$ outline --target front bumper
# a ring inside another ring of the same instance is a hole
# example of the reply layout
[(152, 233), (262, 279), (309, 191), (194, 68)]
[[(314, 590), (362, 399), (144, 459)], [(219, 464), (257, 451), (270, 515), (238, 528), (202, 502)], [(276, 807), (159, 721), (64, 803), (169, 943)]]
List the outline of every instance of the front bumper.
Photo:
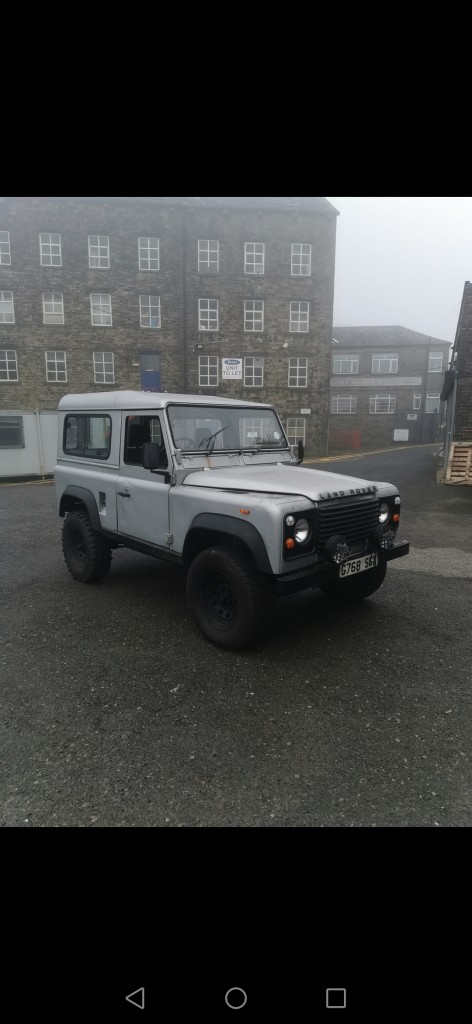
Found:
[[(338, 579), (339, 566), (329, 562), (320, 562), (311, 567), (285, 574), (276, 578), (275, 583), (275, 594), (281, 596), (318, 586)], [(379, 557), (379, 564), (407, 555), (409, 551), (409, 542), (399, 540), (391, 549), (383, 550), (376, 548), (368, 549), (365, 554), (376, 552)]]

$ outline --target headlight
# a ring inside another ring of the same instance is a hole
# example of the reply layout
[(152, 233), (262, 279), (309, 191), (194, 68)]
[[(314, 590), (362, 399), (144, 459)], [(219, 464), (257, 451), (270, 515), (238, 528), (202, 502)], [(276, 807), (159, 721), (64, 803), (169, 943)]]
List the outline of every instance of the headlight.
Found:
[(297, 521), (295, 528), (294, 536), (296, 542), (300, 544), (304, 544), (307, 540), (309, 536), (310, 531), (310, 527), (308, 521), (302, 518)]
[(386, 503), (382, 503), (380, 507), (379, 514), (379, 522), (383, 524), (387, 522), (389, 518), (390, 514), (390, 508)]

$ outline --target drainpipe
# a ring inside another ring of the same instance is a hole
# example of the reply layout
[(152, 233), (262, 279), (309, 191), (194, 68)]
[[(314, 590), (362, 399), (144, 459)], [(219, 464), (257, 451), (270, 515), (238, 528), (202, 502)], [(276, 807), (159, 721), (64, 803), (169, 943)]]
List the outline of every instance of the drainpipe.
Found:
[(40, 420), (40, 414), (39, 409), (36, 409), (34, 413), (35, 419), (36, 430), (40, 471), (41, 478), (44, 479), (45, 477), (45, 472), (42, 442)]
[(182, 319), (183, 365), (183, 392), (188, 393), (188, 365), (187, 342), (187, 319), (186, 296), (186, 275), (187, 247), (188, 239), (186, 218), (187, 214), (184, 207), (181, 212), (181, 225), (182, 231), (181, 235), (182, 253)]
[[(447, 402), (448, 423), (446, 432), (445, 447), (445, 455), (444, 464), (447, 469), (450, 446), (454, 438), (455, 413), (458, 378), (457, 368), (453, 365), (454, 379), (453, 390), (451, 400)], [(449, 405), (450, 407), (450, 415), (449, 412)]]

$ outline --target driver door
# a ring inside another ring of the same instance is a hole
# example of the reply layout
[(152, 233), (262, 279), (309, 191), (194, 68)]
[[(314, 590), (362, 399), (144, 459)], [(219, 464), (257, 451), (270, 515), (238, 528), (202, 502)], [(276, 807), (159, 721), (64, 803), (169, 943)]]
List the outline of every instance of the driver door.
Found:
[(142, 467), (142, 454), (143, 444), (147, 442), (157, 442), (161, 449), (159, 468), (166, 469), (169, 465), (169, 456), (161, 426), (161, 414), (156, 412), (130, 411), (122, 412), (122, 447), (119, 474), (117, 484), (117, 516), (119, 533), (134, 539), (150, 543), (169, 550), (168, 538), (169, 530), (169, 494), (170, 484), (165, 482), (165, 477)]

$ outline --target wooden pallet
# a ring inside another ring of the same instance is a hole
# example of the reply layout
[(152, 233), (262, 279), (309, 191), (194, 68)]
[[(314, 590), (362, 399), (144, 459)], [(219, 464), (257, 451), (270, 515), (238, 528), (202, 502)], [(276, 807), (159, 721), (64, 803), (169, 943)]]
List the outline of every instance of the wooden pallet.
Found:
[(446, 475), (446, 484), (468, 484), (472, 486), (472, 442), (455, 442), (451, 444)]

